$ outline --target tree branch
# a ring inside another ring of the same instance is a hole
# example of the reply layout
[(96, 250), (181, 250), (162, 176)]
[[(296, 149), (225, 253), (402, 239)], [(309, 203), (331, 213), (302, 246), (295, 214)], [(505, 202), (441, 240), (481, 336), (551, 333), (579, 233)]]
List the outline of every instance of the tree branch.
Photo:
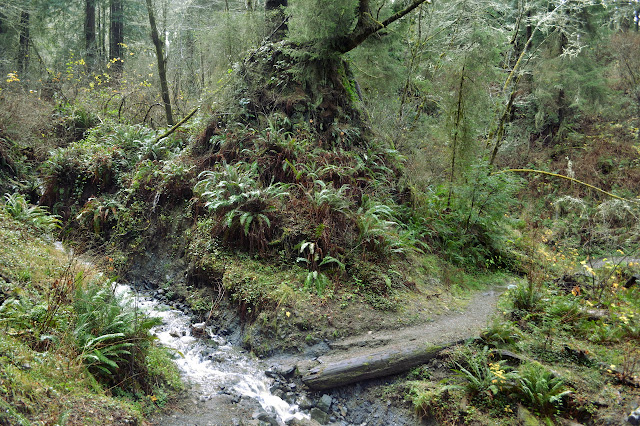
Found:
[(358, 4), (358, 21), (353, 31), (347, 35), (335, 38), (331, 43), (332, 48), (339, 53), (343, 54), (348, 52), (363, 43), (367, 38), (396, 21), (402, 18), (424, 3), (431, 3), (431, 0), (414, 0), (404, 9), (392, 15), (381, 22), (374, 20), (369, 8), (369, 0), (360, 0)]
[(170, 135), (193, 116), (198, 110), (199, 106), (193, 110), (179, 122), (174, 125), (173, 127), (163, 134), (159, 136), (155, 139), (154, 143), (156, 143)]
[(403, 10), (398, 12), (385, 20), (382, 23), (383, 28), (387, 27), (387, 26), (396, 21), (402, 18), (422, 4), (426, 2), (431, 4), (431, 0), (414, 0), (408, 7)]
[(624, 198), (611, 193), (592, 185), (577, 179), (567, 176), (556, 173), (533, 169), (504, 169), (490, 174), (495, 175), (509, 172), (522, 173), (533, 173), (551, 176), (568, 180), (587, 187), (594, 190), (616, 199), (637, 204), (639, 200)]

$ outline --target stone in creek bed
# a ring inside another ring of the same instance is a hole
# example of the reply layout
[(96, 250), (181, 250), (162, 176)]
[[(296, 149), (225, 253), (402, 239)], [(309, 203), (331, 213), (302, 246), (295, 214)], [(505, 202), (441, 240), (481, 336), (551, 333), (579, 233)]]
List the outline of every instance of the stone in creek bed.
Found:
[(311, 419), (308, 419), (304, 418), (302, 419), (293, 418), (288, 420), (284, 423), (288, 426), (317, 426), (320, 424), (316, 421)]
[(199, 337), (199, 338), (207, 336), (207, 333), (205, 323), (200, 323), (196, 324), (192, 324), (191, 327), (191, 335), (195, 337)]
[(278, 379), (279, 378), (279, 374), (280, 373), (276, 372), (275, 368), (273, 368), (265, 371), (265, 375), (270, 378)]
[(278, 420), (273, 416), (263, 411), (255, 413), (254, 413), (253, 417), (258, 420), (272, 426), (279, 426)]
[(297, 404), (299, 408), (304, 410), (312, 408), (314, 404), (313, 403), (306, 395), (301, 395), (297, 400)]
[(636, 410), (631, 413), (627, 419), (627, 423), (628, 422), (632, 425), (636, 426), (640, 425), (640, 408), (637, 408)]
[(323, 411), (328, 413), (330, 409), (331, 405), (333, 401), (332, 397), (327, 394), (324, 394), (316, 405), (319, 409)]
[(328, 424), (330, 420), (330, 416), (328, 414), (316, 407), (315, 407), (310, 410), (310, 413), (311, 419), (316, 421), (322, 425), (324, 425)]
[(291, 404), (295, 403), (296, 395), (294, 392), (287, 392), (280, 398), (282, 399), (288, 403)]

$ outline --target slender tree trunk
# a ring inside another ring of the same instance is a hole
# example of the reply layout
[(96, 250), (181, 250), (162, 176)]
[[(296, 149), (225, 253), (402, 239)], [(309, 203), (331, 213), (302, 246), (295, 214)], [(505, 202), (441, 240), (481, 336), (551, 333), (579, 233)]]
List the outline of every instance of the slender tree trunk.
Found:
[(186, 83), (188, 92), (194, 94), (201, 92), (197, 85), (199, 84), (198, 77), (198, 69), (196, 49), (196, 41), (192, 30), (188, 29), (185, 33), (184, 40), (184, 58), (187, 65), (187, 70)]
[(4, 12), (2, 11), (0, 11), (0, 34), (2, 34), (6, 32), (5, 26), (5, 22), (7, 18)]
[(161, 88), (161, 94), (165, 109), (167, 124), (171, 126), (174, 124), (173, 116), (170, 97), (167, 81), (166, 66), (166, 61), (163, 50), (163, 42), (159, 37), (151, 0), (146, 0), (147, 7), (151, 29), (151, 36), (155, 47), (157, 59), (159, 77)]
[(87, 63), (89, 69), (93, 69), (95, 65), (96, 61), (97, 46), (96, 43), (96, 9), (95, 0), (85, 0), (85, 17), (84, 28), (85, 44)]
[(107, 56), (106, 39), (107, 41), (107, 17), (106, 19), (107, 13), (106, 4), (103, 2), (99, 9), (100, 10), (99, 17), (99, 32), (100, 38), (99, 51), (100, 59), (104, 61)]
[(464, 111), (464, 103), (463, 99), (466, 65), (466, 61), (462, 68), (458, 90), (458, 98), (454, 122), (452, 146), (452, 154), (450, 166), (450, 174), (449, 189), (447, 201), (447, 208), (449, 208), (451, 201), (453, 188), (453, 184), (455, 179), (456, 159), (458, 151), (459, 138), (460, 132), (460, 127), (462, 123)]
[(124, 19), (123, 0), (110, 0), (110, 30), (109, 53), (110, 60), (113, 61), (111, 68), (117, 73), (121, 72), (123, 68), (122, 55), (123, 57), (124, 29)]
[(18, 69), (21, 74), (26, 74), (29, 66), (29, 57), (30, 35), (30, 15), (29, 11), (23, 10), (20, 17), (19, 36), (19, 45), (17, 61)]

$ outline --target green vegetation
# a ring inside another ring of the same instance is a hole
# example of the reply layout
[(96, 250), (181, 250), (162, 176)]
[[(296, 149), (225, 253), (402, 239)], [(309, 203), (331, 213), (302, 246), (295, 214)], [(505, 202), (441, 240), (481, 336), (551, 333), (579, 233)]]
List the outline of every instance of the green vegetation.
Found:
[[(0, 404), (2, 408), (1, 420), (8, 424), (28, 424), (32, 422), (84, 424), (106, 418), (135, 421), (158, 403), (158, 396), (181, 388), (176, 369), (165, 352), (155, 347), (148, 329), (158, 321), (146, 317), (115, 295), (111, 283), (94, 269), (53, 248), (51, 243), (36, 236), (43, 224), (48, 224), (55, 219), (40, 210), (30, 215), (21, 210), (20, 223), (0, 209), (0, 329)], [(8, 196), (4, 209), (14, 215), (15, 207)], [(126, 399), (116, 398), (112, 395), (131, 395)]]
[(510, 424), (520, 404), (547, 423), (555, 425), (560, 417), (598, 424), (617, 414), (615, 405), (596, 407), (605, 395), (638, 395), (637, 350), (631, 348), (637, 344), (638, 335), (634, 320), (639, 314), (640, 288), (636, 285), (625, 287), (619, 283), (638, 271), (638, 265), (632, 262), (610, 274), (611, 266), (605, 265), (588, 273), (595, 276), (606, 272), (611, 278), (602, 292), (602, 285), (591, 280), (589, 276), (580, 275), (577, 281), (539, 283), (533, 286), (523, 284), (509, 291), (505, 297), (507, 304), (499, 319), (485, 331), (478, 342), (456, 348), (446, 355), (452, 369), (444, 384), (439, 387), (429, 379), (407, 383), (409, 395), (419, 413), (437, 418), (443, 422), (486, 422), (489, 417), (502, 424)]
[[(501, 314), (478, 341), (448, 353), (446, 380), (439, 384), (434, 374), (421, 374), (406, 388), (418, 412), (451, 423), (503, 423), (527, 409), (529, 421), (555, 422), (559, 417), (594, 423), (610, 421), (612, 407), (637, 396), (638, 354), (629, 343), (638, 341), (638, 274), (640, 149), (639, 13), (636, 2), (562, 1), (499, 2), (460, 0), (446, 2), (363, 0), (265, 2), (267, 19), (252, 0), (162, 2), (161, 39), (153, 40), (160, 58), (151, 58), (144, 4), (119, 0), (27, 2), (0, 2), (0, 99), (0, 347), (1, 422), (89, 423), (109, 412), (142, 414), (168, 401), (180, 384), (167, 356), (148, 336), (155, 320), (141, 317), (114, 293), (112, 281), (49, 248), (52, 236), (90, 254), (105, 273), (144, 279), (210, 322), (221, 322), (231, 313), (244, 322), (244, 345), (258, 355), (303, 350), (319, 341), (357, 334), (375, 327), (391, 329), (425, 321), (446, 310), (460, 307), (467, 295), (518, 274), (525, 282), (507, 292)], [(164, 105), (186, 121), (167, 132)], [(84, 419), (78, 409), (89, 403)]]

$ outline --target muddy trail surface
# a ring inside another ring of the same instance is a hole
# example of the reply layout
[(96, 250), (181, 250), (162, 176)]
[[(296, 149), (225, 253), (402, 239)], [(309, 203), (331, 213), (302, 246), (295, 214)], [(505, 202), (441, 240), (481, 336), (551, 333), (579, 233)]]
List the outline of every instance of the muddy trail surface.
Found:
[(389, 392), (390, 386), (402, 376), (391, 376), (355, 381), (350, 384), (320, 391), (309, 389), (301, 380), (312, 369), (325, 364), (338, 363), (383, 352), (393, 352), (424, 343), (431, 345), (447, 346), (466, 339), (477, 337), (495, 314), (498, 298), (508, 288), (504, 286), (478, 292), (472, 296), (465, 307), (439, 315), (428, 322), (398, 329), (371, 331), (364, 334), (315, 345), (309, 353), (298, 355), (282, 355), (261, 361), (271, 379), (270, 390), (273, 395), (291, 404), (302, 416), (283, 418), (263, 407), (258, 402), (231, 389), (223, 387), (214, 394), (204, 397), (198, 394), (198, 387), (192, 387), (182, 401), (173, 407), (172, 412), (152, 419), (153, 424), (173, 426), (182, 425), (316, 425), (321, 424), (344, 425), (411, 425), (428, 424), (416, 417), (402, 395)]
[(474, 295), (466, 306), (460, 310), (437, 316), (430, 322), (399, 329), (370, 332), (366, 334), (338, 340), (329, 344), (331, 351), (319, 358), (319, 362), (326, 362), (352, 356), (368, 353), (375, 349), (379, 350), (384, 347), (392, 347), (400, 345), (407, 345), (413, 342), (425, 342), (435, 345), (442, 345), (474, 337), (486, 326), (488, 321), (496, 311), (497, 298), (507, 289), (503, 287), (479, 292)]

